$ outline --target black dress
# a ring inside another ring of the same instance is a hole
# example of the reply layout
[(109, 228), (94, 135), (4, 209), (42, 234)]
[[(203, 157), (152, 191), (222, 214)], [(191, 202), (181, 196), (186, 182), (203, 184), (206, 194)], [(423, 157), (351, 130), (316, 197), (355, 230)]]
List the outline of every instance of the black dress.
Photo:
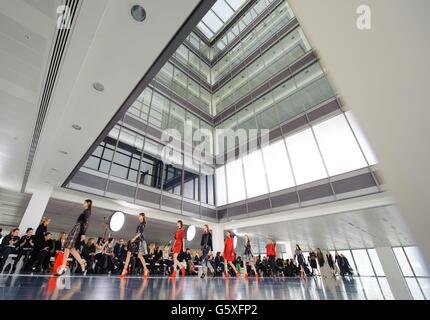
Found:
[(131, 253), (136, 254), (140, 254), (144, 255), (145, 254), (143, 246), (144, 238), (144, 231), (146, 224), (145, 222), (140, 222), (136, 229), (136, 235), (139, 234), (138, 238), (133, 242), (130, 242), (128, 249)]
[(89, 209), (85, 209), (80, 215), (78, 218), (76, 223), (68, 235), (66, 239), (64, 244), (64, 248), (72, 249), (73, 248), (79, 249), (80, 245), (81, 245), (80, 240), (80, 239), (83, 234), (84, 236), (87, 229), (90, 216), (91, 216), (91, 210)]

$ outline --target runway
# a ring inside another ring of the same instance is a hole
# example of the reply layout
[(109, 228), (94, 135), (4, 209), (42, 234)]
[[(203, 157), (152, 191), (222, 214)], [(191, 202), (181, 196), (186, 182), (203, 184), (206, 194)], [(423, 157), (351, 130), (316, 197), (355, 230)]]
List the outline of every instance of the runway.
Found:
[(391, 293), (380, 278), (364, 277), (347, 280), (341, 279), (325, 281), (318, 279), (309, 279), (306, 283), (300, 279), (292, 278), (280, 278), (276, 279), (266, 278), (244, 280), (232, 278), (228, 280), (221, 278), (202, 279), (195, 277), (179, 277), (174, 280), (168, 278), (152, 277), (145, 278), (139, 277), (128, 277), (122, 280), (115, 276), (100, 275), (96, 276), (63, 276), (59, 277), (44, 275), (0, 275), (0, 299), (5, 300), (142, 300), (282, 300), (339, 300), (392, 299)]

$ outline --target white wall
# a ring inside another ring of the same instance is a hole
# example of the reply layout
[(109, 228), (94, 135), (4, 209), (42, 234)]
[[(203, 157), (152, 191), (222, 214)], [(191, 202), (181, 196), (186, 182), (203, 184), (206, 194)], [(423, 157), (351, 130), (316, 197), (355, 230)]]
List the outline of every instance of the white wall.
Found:
[[(340, 93), (344, 105), (354, 111), (362, 125), (380, 161), (380, 167), (386, 183), (398, 203), (409, 226), (429, 265), (430, 263), (430, 234), (428, 230), (430, 223), (430, 198), (428, 193), (430, 153), (429, 132), (430, 110), (428, 101), (430, 70), (428, 59), (430, 55), (430, 2), (426, 0), (380, 0), (376, 1), (352, 0), (290, 0), (290, 4), (311, 44), (315, 48), (336, 90)], [(371, 30), (359, 30), (356, 25), (357, 15), (356, 8), (363, 4), (369, 5), (371, 10)]]

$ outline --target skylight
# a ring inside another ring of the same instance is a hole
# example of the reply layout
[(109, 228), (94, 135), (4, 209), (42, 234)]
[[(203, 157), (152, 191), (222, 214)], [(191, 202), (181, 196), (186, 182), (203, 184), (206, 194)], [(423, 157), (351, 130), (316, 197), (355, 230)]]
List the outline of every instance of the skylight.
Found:
[(247, 0), (218, 0), (209, 11), (198, 24), (197, 27), (210, 41), (218, 32), (231, 18), (241, 7)]

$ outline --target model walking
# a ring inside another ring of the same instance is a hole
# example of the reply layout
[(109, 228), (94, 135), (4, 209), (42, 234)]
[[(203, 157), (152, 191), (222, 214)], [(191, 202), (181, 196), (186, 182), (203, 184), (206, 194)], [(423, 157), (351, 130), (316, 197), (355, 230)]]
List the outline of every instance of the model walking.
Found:
[(128, 268), (132, 254), (137, 254), (138, 258), (140, 261), (144, 269), (144, 275), (145, 277), (149, 275), (148, 269), (146, 265), (146, 262), (143, 256), (145, 255), (147, 250), (145, 241), (144, 236), (144, 231), (146, 227), (147, 222), (146, 221), (145, 213), (140, 213), (138, 217), (139, 220), (139, 224), (136, 229), (136, 233), (134, 237), (128, 243), (126, 259), (124, 265), (123, 270), (120, 276), (121, 278), (126, 276), (128, 272)]
[(77, 249), (85, 238), (85, 234), (88, 226), (91, 214), (92, 204), (92, 200), (86, 199), (83, 204), (84, 210), (77, 219), (76, 223), (68, 235), (65, 241), (64, 246), (64, 254), (63, 261), (61, 265), (57, 271), (57, 275), (61, 275), (65, 273), (66, 269), (67, 262), (70, 254), (74, 257), (79, 264), (83, 273), (86, 274), (86, 263), (81, 257)]
[(227, 279), (229, 278), (228, 271), (228, 264), (231, 266), (235, 273), (238, 278), (239, 274), (236, 268), (233, 263), (235, 259), (234, 244), (234, 239), (231, 235), (231, 231), (226, 231), (225, 233), (226, 237), (223, 256), (224, 260), (224, 266), (225, 278)]
[(272, 239), (269, 238), (266, 247), (266, 255), (268, 258), (268, 263), (271, 271), (272, 277), (275, 277), (276, 275), (276, 267), (275, 263), (276, 257), (276, 246)]
[(294, 255), (294, 259), (297, 260), (300, 271), (300, 276), (302, 279), (306, 279), (307, 277), (305, 270), (306, 268), (306, 262), (302, 251), (299, 245), (300, 244), (296, 244), (295, 254)]
[(209, 227), (206, 223), (203, 228), (204, 228), (204, 231), (201, 239), (201, 243), (202, 257), (201, 256), (202, 273), (201, 277), (202, 279), (206, 276), (208, 268), (208, 263), (210, 253), (213, 251), (212, 242), (212, 235), (210, 231)]
[(247, 261), (254, 272), (255, 276), (255, 278), (258, 278), (258, 274), (254, 263), (254, 257), (252, 253), (251, 247), (251, 243), (249, 238), (248, 235), (245, 235), (244, 238), (244, 245), (245, 251), (244, 249), (243, 259), (245, 270), (245, 278), (248, 278), (248, 274), (246, 264)]
[[(183, 223), (180, 219), (177, 222), (177, 229), (174, 236), (175, 242), (174, 241), (173, 252), (173, 263), (174, 261), (173, 271), (171, 275), (172, 279), (176, 277), (176, 270), (180, 263), (178, 260), (178, 256), (181, 252), (185, 253), (185, 233), (183, 229)], [(184, 268), (181, 263), (181, 272), (182, 276), (185, 276), (185, 268)]]

